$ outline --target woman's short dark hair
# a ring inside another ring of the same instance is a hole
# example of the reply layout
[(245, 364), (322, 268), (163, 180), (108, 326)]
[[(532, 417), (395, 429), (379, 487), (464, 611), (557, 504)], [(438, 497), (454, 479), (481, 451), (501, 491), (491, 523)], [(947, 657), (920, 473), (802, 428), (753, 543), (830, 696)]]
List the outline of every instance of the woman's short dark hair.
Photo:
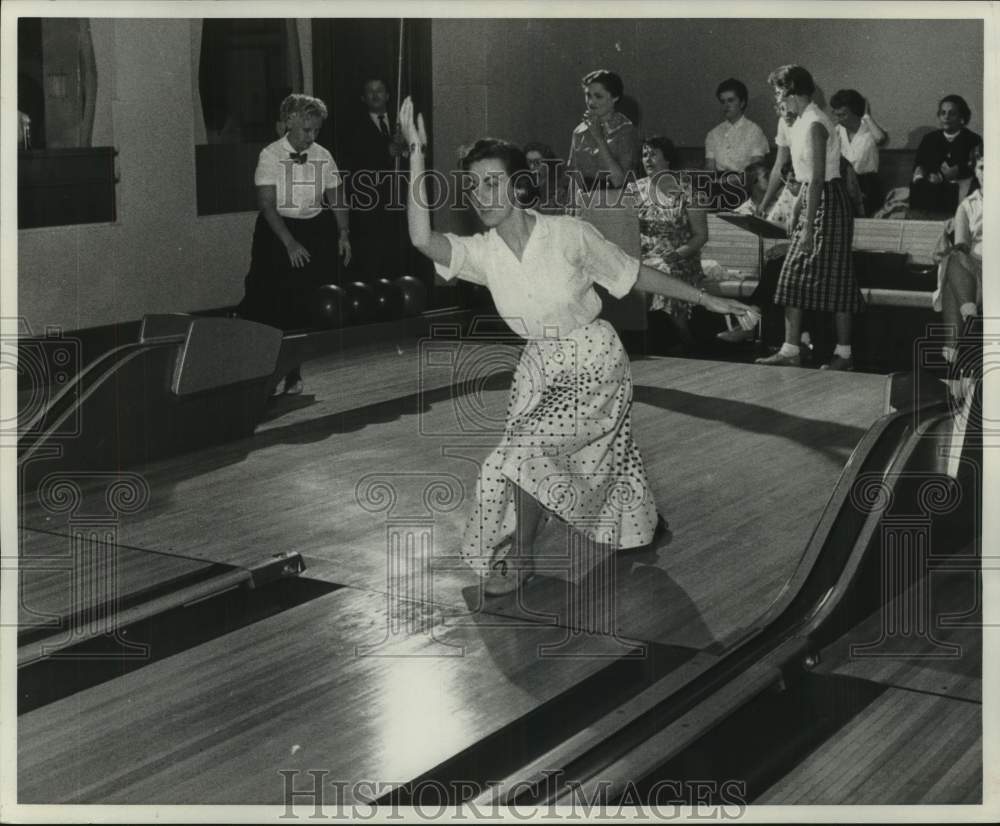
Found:
[(586, 87), (593, 83), (600, 83), (609, 93), (613, 98), (619, 98), (623, 95), (624, 89), (624, 85), (621, 77), (615, 73), (605, 69), (601, 69), (590, 72), (582, 78), (582, 87)]
[(725, 92), (729, 91), (734, 92), (741, 102), (745, 110), (748, 100), (748, 91), (746, 85), (738, 79), (733, 78), (729, 78), (718, 84), (715, 95), (718, 98)]
[(660, 135), (648, 136), (643, 140), (642, 145), (651, 147), (660, 150), (668, 164), (670, 169), (678, 169), (679, 163), (676, 148), (672, 140), (665, 136)]
[(541, 142), (534, 141), (524, 144), (523, 151), (526, 157), (529, 152), (538, 152), (542, 159), (547, 160), (558, 160), (558, 157), (550, 146)]
[(461, 160), (461, 168), (467, 172), (474, 162), (486, 160), (498, 160), (502, 163), (507, 174), (514, 182), (516, 200), (519, 205), (528, 206), (536, 201), (539, 194), (524, 151), (516, 145), (507, 141), (493, 138), (484, 138), (475, 142)]
[(939, 101), (938, 108), (939, 112), (942, 105), (947, 102), (952, 103), (958, 109), (959, 114), (963, 121), (963, 125), (967, 125), (971, 120), (972, 116), (972, 112), (968, 104), (963, 97), (953, 94), (944, 97)]
[(768, 84), (775, 89), (791, 95), (801, 95), (811, 97), (815, 92), (815, 84), (811, 75), (805, 68), (792, 64), (788, 64), (775, 69), (768, 77)]
[(858, 117), (864, 116), (866, 100), (857, 90), (851, 89), (844, 89), (836, 91), (831, 97), (829, 103), (832, 109), (846, 108)]

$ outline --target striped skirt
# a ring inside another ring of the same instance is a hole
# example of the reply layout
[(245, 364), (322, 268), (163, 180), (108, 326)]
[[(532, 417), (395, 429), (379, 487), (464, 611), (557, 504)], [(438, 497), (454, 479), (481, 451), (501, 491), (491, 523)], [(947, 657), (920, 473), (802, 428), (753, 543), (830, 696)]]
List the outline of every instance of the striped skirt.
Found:
[(596, 320), (560, 339), (530, 340), (525, 346), (513, 378), (502, 443), (484, 460), (477, 483), (477, 504), (469, 518), (462, 547), (463, 559), (482, 573), (509, 553), (516, 525), (518, 487), (592, 541), (615, 548), (640, 547), (651, 542), (658, 517), (641, 458), (631, 433), (632, 383), (629, 360), (613, 327), (605, 320)]
[[(813, 248), (811, 252), (802, 251), (800, 244), (803, 222), (801, 218), (793, 233), (791, 244), (780, 274), (774, 304), (807, 310), (856, 312), (862, 308), (863, 302), (854, 273), (852, 258), (854, 219), (849, 198), (841, 178), (825, 182), (813, 224)], [(809, 183), (805, 183), (800, 198), (807, 199)]]

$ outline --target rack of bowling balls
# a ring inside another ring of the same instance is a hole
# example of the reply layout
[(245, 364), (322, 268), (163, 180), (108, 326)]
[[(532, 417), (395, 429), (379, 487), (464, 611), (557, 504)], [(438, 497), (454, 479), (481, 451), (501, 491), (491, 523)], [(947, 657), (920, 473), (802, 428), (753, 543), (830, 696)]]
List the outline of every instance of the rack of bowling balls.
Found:
[(426, 309), (427, 291), (422, 282), (413, 276), (404, 275), (395, 279), (381, 278), (371, 283), (357, 281), (343, 285), (329, 284), (318, 287), (309, 297), (309, 315), (312, 323), (316, 328), (329, 329), (397, 320), (418, 315)]

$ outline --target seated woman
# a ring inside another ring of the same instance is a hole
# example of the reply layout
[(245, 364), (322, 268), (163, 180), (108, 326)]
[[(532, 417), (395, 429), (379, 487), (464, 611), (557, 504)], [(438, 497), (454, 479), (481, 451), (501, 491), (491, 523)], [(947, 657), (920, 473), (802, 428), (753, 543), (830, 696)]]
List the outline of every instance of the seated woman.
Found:
[[(692, 208), (692, 194), (690, 185), (682, 185), (677, 175), (669, 174), (677, 162), (674, 144), (666, 137), (654, 136), (646, 139), (642, 146), (642, 160), (647, 176), (636, 182), (635, 191), (637, 201), (642, 262), (647, 266), (676, 277), (697, 288), (704, 279), (701, 263), (701, 250), (708, 239), (707, 214), (705, 210)], [(653, 296), (651, 311), (661, 310), (669, 316), (684, 348), (690, 345), (693, 341), (688, 325), (693, 306), (689, 301)]]
[(748, 103), (748, 91), (746, 85), (734, 78), (730, 78), (717, 85), (716, 96), (721, 106), (724, 120), (707, 134), (705, 141), (705, 169), (720, 172), (730, 171), (740, 173), (754, 161), (762, 161), (770, 149), (766, 136), (758, 125), (746, 118), (745, 113)]
[(745, 168), (744, 177), (748, 188), (749, 198), (732, 212), (742, 215), (755, 215), (766, 193), (771, 169), (764, 161), (754, 161)]
[(587, 74), (582, 80), (587, 108), (580, 123), (573, 132), (567, 170), (573, 187), (578, 191), (588, 192), (597, 189), (622, 189), (629, 174), (635, 171), (637, 158), (638, 137), (635, 127), (627, 117), (615, 108), (624, 91), (623, 80), (616, 74), (606, 70), (597, 70)]
[(830, 99), (830, 105), (837, 132), (840, 138), (841, 154), (852, 167), (857, 179), (863, 201), (863, 217), (870, 217), (882, 206), (882, 189), (878, 178), (879, 164), (878, 147), (887, 142), (888, 136), (871, 115), (869, 102), (855, 89), (837, 90)]
[[(774, 305), (773, 301), (784, 258), (790, 245), (786, 242), (781, 241), (773, 244), (766, 249), (764, 269), (756, 287), (746, 302), (759, 318), (765, 309)], [(782, 170), (782, 188), (770, 207), (763, 216), (767, 221), (781, 225), (790, 236), (796, 215), (800, 186), (794, 175), (793, 167), (789, 162)], [(758, 162), (747, 167), (746, 178), (751, 185), (751, 198), (735, 211), (739, 214), (755, 215), (768, 190), (770, 171), (766, 163)], [(755, 335), (754, 330), (736, 326), (716, 334), (718, 339), (731, 344), (753, 341)], [(801, 338), (808, 348), (810, 340), (808, 333), (802, 332)]]
[(529, 142), (523, 148), (538, 191), (538, 201), (534, 208), (542, 214), (556, 215), (565, 213), (568, 205), (567, 185), (563, 168), (563, 162), (548, 145), (540, 142)]
[(928, 217), (950, 217), (954, 212), (963, 194), (968, 191), (973, 173), (968, 161), (973, 148), (983, 142), (981, 136), (966, 127), (972, 116), (970, 107), (960, 95), (949, 95), (941, 99), (938, 108), (938, 118), (942, 128), (924, 136), (917, 150), (910, 192), (910, 208)]
[(952, 365), (956, 362), (957, 334), (967, 319), (980, 314), (982, 307), (982, 247), (983, 223), (983, 146), (979, 145), (973, 148), (969, 162), (979, 186), (959, 204), (954, 219), (954, 243), (940, 265), (938, 290), (934, 294), (934, 308), (941, 312), (948, 327), (944, 352), (945, 359)]
[(720, 173), (712, 196), (725, 206), (732, 207), (732, 202), (725, 197), (727, 191), (737, 190), (741, 198), (749, 194), (749, 183), (744, 187), (743, 172), (751, 163), (764, 160), (769, 151), (768, 141), (762, 129), (745, 116), (749, 97), (746, 85), (738, 79), (728, 78), (718, 85), (715, 92), (724, 120), (707, 133), (704, 144), (704, 169)]

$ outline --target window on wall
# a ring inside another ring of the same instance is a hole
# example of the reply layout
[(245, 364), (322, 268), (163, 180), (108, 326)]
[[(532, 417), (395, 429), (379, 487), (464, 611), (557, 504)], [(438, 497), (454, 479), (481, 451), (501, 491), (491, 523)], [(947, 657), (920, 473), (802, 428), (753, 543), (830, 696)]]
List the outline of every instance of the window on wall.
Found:
[(115, 217), (115, 176), (113, 147), (92, 147), (98, 80), (89, 20), (64, 18), (19, 18), (18, 23), (18, 211), (20, 228), (113, 221)]
[(205, 137), (196, 147), (196, 165), (198, 213), (203, 215), (256, 209), (256, 195), (253, 184), (253, 174), (260, 149), (278, 137), (278, 112), (281, 102), (290, 92), (302, 90), (302, 64), (295, 21), (275, 19), (206, 19), (202, 21), (198, 71), (198, 92)]
[(44, 75), (42, 61), (42, 19), (23, 18), (18, 21), (18, 86), (19, 148), (26, 149), (33, 147), (45, 148), (45, 110)]

